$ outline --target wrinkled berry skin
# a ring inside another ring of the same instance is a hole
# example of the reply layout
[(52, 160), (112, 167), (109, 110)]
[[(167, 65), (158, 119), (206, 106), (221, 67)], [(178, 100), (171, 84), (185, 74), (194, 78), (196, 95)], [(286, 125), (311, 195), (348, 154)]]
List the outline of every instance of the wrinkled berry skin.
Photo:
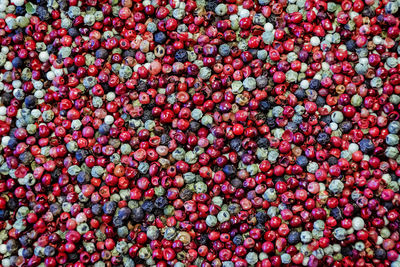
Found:
[(400, 146), (400, 96), (399, 1), (368, 0), (342, 1), (277, 1), (261, 0), (221, 1), (167, 0), (139, 1), (73, 0), (47, 1), (1, 0), (0, 8), (0, 266), (139, 266), (236, 266), (399, 266)]

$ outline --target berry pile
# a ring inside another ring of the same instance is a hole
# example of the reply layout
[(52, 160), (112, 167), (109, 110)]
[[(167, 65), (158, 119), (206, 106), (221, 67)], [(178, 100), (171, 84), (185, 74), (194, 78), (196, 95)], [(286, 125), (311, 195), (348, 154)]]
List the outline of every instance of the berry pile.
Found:
[(65, 266), (69, 267), (152, 266), (250, 267), (311, 266), (400, 267), (400, 156), (399, 149), (400, 121), (400, 21), (399, 0), (196, 0), (0, 0), (0, 266)]

